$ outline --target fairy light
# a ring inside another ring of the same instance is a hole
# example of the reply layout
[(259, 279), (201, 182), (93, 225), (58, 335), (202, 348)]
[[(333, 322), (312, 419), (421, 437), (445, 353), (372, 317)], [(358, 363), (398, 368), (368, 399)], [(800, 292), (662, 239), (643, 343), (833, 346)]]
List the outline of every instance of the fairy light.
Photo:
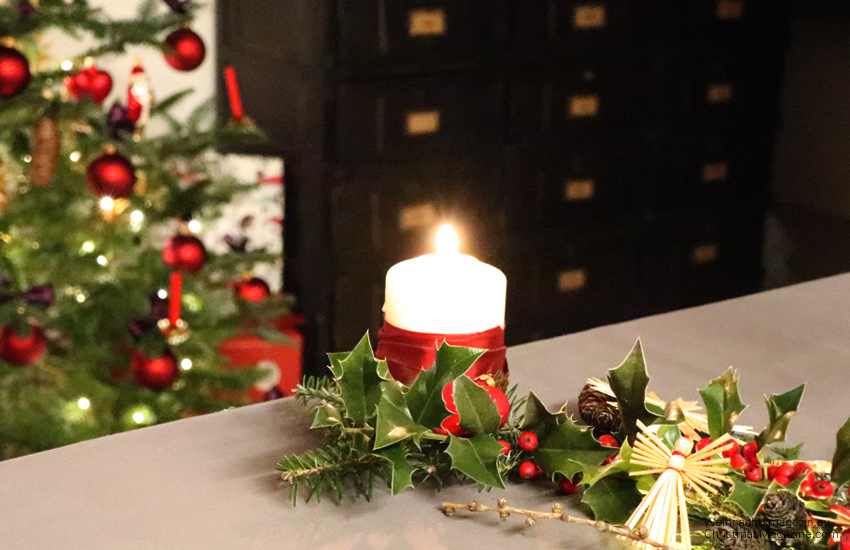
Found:
[(100, 208), (105, 211), (112, 211), (115, 206), (115, 202), (110, 196), (105, 196), (100, 199)]
[(168, 292), (164, 289), (159, 289), (157, 293), (157, 296), (161, 299), (166, 299), (168, 296)]
[(132, 413), (132, 418), (135, 423), (138, 424), (142, 424), (146, 421), (146, 417), (144, 413), (140, 411), (139, 411)]
[(89, 399), (85, 397), (81, 397), (77, 402), (77, 406), (82, 410), (87, 410), (91, 407), (91, 403)]
[(195, 220), (191, 220), (188, 224), (188, 229), (193, 233), (198, 233), (201, 229), (201, 225), (199, 221)]
[(108, 263), (108, 261), (106, 257), (102, 255), (99, 255), (96, 260), (98, 264), (102, 266), (106, 266)]
[(90, 253), (94, 251), (95, 246), (93, 242), (91, 241), (87, 241), (83, 243), (82, 248), (83, 252)]
[(181, 362), (180, 366), (182, 370), (187, 371), (192, 369), (193, 365), (192, 361), (188, 358), (184, 358)]
[(28, 154), (23, 157), (23, 161), (26, 163), (30, 163), (32, 160), (32, 156)]
[(76, 295), (76, 300), (78, 303), (82, 303), (85, 302), (86, 298), (84, 294), (82, 293), (80, 293)]
[(64, 60), (61, 64), (61, 69), (65, 71), (70, 71), (73, 67), (73, 62), (70, 60)]
[(138, 210), (136, 210), (131, 213), (130, 217), (131, 223), (136, 224), (141, 224), (144, 219), (144, 213)]
[(77, 151), (74, 151), (70, 153), (69, 157), (71, 161), (75, 163), (79, 161), (81, 157), (81, 153)]

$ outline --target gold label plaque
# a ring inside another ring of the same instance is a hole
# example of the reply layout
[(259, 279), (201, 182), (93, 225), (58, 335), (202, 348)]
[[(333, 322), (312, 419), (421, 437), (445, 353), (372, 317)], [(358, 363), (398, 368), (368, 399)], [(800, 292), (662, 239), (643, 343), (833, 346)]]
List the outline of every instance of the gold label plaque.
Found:
[(408, 135), (416, 135), (433, 134), (438, 132), (440, 128), (440, 112), (435, 110), (433, 111), (424, 111), (408, 112), (406, 118), (406, 130)]
[(727, 82), (723, 82), (721, 83), (713, 83), (708, 85), (706, 93), (706, 99), (709, 104), (719, 104), (731, 102), (734, 98), (734, 84)]
[(582, 29), (601, 28), (606, 25), (606, 8), (602, 5), (596, 5), (591, 4), (576, 6), (574, 12), (574, 27)]
[(595, 194), (595, 182), (591, 179), (584, 179), (582, 180), (571, 180), (566, 182), (565, 187), (565, 199), (569, 202), (579, 202), (592, 200)]
[(444, 10), (440, 9), (414, 9), (409, 12), (409, 36), (414, 37), (441, 36), (446, 34), (446, 18)]
[(436, 207), (431, 203), (423, 203), (404, 207), (400, 210), (399, 219), (399, 228), (404, 231), (423, 228), (435, 224), (437, 217)]
[(729, 20), (742, 18), (744, 13), (744, 0), (718, 0), (716, 12), (716, 17), (721, 20)]
[(702, 180), (707, 183), (724, 181), (728, 179), (729, 169), (729, 162), (714, 162), (703, 165)]
[(558, 290), (563, 293), (575, 292), (585, 287), (587, 283), (587, 275), (585, 269), (571, 269), (559, 273), (557, 282)]
[(594, 94), (595, 95), (577, 95), (569, 97), (568, 113), (570, 118), (584, 118), (597, 116), (599, 109), (599, 96)]
[(719, 249), (718, 244), (710, 243), (708, 244), (700, 245), (693, 249), (692, 254), (692, 262), (698, 265), (703, 265), (715, 262), (719, 255)]

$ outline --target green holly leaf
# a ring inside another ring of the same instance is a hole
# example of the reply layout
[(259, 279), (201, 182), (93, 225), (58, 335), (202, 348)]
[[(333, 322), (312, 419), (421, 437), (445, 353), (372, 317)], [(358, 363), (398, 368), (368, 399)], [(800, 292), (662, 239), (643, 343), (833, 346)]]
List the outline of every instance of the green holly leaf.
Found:
[(453, 468), (458, 470), (478, 483), (486, 486), (504, 489), (504, 483), (498, 468), (498, 460), (503, 447), (495, 438), (489, 435), (480, 435), (470, 438), (460, 438), (450, 435), (448, 447), (446, 451), (451, 457)]
[(572, 418), (566, 417), (564, 423), (544, 425), (538, 432), (538, 447), (534, 454), (535, 461), (548, 475), (553, 476), (557, 473), (571, 479), (578, 473), (582, 473), (584, 479), (592, 479), (601, 471), (601, 463), (613, 453), (614, 449), (604, 447), (594, 438), (590, 427), (576, 425)]
[(675, 443), (682, 435), (678, 425), (662, 425), (659, 429), (657, 434), (659, 438), (668, 448), (673, 449)]
[(804, 444), (802, 443), (792, 447), (770, 447), (769, 450), (779, 459), (787, 461), (790, 461), (799, 459)]
[(401, 384), (395, 381), (391, 381), (382, 383), (383, 391), (378, 405), (375, 432), (375, 444), (374, 449), (378, 450), (406, 439), (413, 437), (417, 444), (421, 435), (430, 430), (416, 423), (412, 418)]
[(330, 354), (331, 362), (331, 369), (340, 387), (340, 393), (345, 405), (346, 416), (356, 424), (363, 425), (374, 415), (382, 393), (380, 383), (390, 378), (386, 361), (375, 359), (367, 332), (354, 349), (342, 359), (339, 354)]
[(609, 383), (616, 397), (623, 420), (625, 431), (629, 438), (632, 442), (638, 431), (637, 420), (642, 421), (646, 426), (651, 424), (660, 416), (647, 410), (645, 403), (646, 390), (649, 380), (640, 340), (638, 339), (630, 353), (618, 368), (609, 370)]
[(769, 416), (769, 424), (756, 438), (759, 448), (766, 446), (775, 442), (780, 442), (784, 441), (789, 423), (791, 418), (795, 415), (805, 389), (805, 383), (783, 394), (765, 397)]
[(324, 403), (317, 408), (310, 429), (321, 428), (325, 428), (340, 425), (342, 424), (342, 416), (338, 409), (329, 403)]
[(552, 414), (532, 391), (527, 398), (522, 425), (522, 429), (530, 429), (541, 425), (558, 424), (564, 421), (567, 416), (564, 407), (556, 413)]
[(747, 407), (741, 401), (739, 396), (738, 385), (739, 380), (734, 370), (730, 367), (720, 376), (714, 379), (704, 388), (699, 391), (705, 405), (709, 426), (710, 438), (717, 439), (722, 435), (731, 431), (740, 414)]
[(416, 469), (408, 462), (407, 457), (408, 453), (402, 444), (384, 449), (375, 453), (378, 456), (386, 460), (391, 464), (392, 469), (390, 486), (393, 496), (408, 488), (413, 487), (412, 476)]
[(621, 475), (607, 476), (583, 492), (582, 502), (591, 508), (595, 520), (603, 521), (617, 525), (624, 525), (636, 507), (640, 504), (642, 497), (636, 488), (635, 481), (627, 476)]
[(429, 369), (421, 371), (412, 384), (406, 395), (409, 408), (413, 419), (417, 424), (430, 428), (437, 428), (440, 424), (449, 414), (442, 400), (442, 391), (444, 386), (463, 375), (486, 350), (472, 348), (452, 346), (443, 342), (437, 351), (435, 364)]
[(850, 419), (848, 419), (842, 427), (838, 431), (836, 435), (836, 448), (832, 460), (832, 471), (831, 473), (832, 479), (839, 487), (850, 481)]
[(767, 489), (755, 486), (745, 482), (736, 476), (732, 477), (732, 492), (727, 499), (732, 503), (735, 504), (750, 518), (754, 517), (768, 492)]
[(501, 423), (501, 418), (496, 405), (490, 398), (488, 391), (477, 384), (467, 377), (462, 376), (455, 381), (453, 395), (460, 419), (460, 426), (467, 430), (471, 435), (492, 434), (497, 432)]
[[(642, 467), (636, 465), (632, 465), (630, 461), (632, 454), (632, 448), (626, 440), (622, 445), (618, 453), (620, 459), (601, 467), (598, 473), (592, 478), (582, 478), (581, 484), (591, 486), (603, 478), (612, 475), (623, 472), (628, 473), (628, 472), (641, 469)], [(611, 452), (616, 449), (610, 448)]]

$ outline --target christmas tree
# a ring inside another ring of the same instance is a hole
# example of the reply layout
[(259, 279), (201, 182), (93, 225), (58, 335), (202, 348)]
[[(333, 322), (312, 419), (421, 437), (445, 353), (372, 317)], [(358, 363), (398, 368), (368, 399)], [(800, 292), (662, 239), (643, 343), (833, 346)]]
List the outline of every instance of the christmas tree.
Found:
[[(120, 431), (229, 407), (232, 390), (248, 389), (258, 376), (256, 369), (228, 370), (217, 346), (242, 327), (269, 335), (270, 321), (285, 310), (285, 299), (270, 293), (263, 281), (246, 277), (255, 262), (278, 259), (264, 251), (211, 255), (193, 232), (201, 220), (213, 216), (238, 192), (249, 188), (217, 170), (213, 148), (262, 137), (242, 118), (225, 125), (214, 124), (212, 103), (203, 105), (182, 123), (168, 113), (191, 92), (187, 91), (154, 102), (143, 67), (137, 66), (129, 77), (114, 77), (98, 67), (98, 60), (124, 55), (127, 47), (139, 44), (163, 50), (162, 62), (181, 72), (195, 69), (205, 58), (204, 42), (189, 26), (199, 6), (186, 0), (142, 1), (136, 18), (114, 21), (82, 0), (11, 1), (0, 6), (0, 95), (0, 460)], [(49, 29), (95, 37), (97, 46), (73, 59), (44, 59), (40, 37)], [(103, 105), (114, 84), (127, 90), (126, 104)], [(149, 123), (159, 121), (165, 132), (148, 131)]]

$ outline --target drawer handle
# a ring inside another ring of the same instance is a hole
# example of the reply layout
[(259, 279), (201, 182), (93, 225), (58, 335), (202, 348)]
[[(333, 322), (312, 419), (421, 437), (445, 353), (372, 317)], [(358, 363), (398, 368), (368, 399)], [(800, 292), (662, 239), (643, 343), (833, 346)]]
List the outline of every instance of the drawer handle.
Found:
[(711, 243), (698, 246), (692, 250), (692, 260), (694, 264), (703, 265), (714, 263), (719, 258), (719, 248), (717, 244)]
[(446, 18), (445, 11), (441, 9), (414, 9), (409, 12), (409, 37), (443, 36), (446, 32)]
[(581, 29), (601, 28), (606, 26), (606, 8), (602, 5), (594, 5), (581, 5), (576, 7), (574, 11), (574, 28)]
[(435, 206), (431, 203), (424, 203), (405, 207), (400, 210), (399, 219), (399, 227), (402, 231), (406, 231), (414, 229), (419, 229), (436, 224), (437, 214)]
[(703, 167), (702, 178), (703, 182), (708, 183), (725, 181), (728, 179), (729, 169), (729, 162), (716, 162), (705, 164)]
[(732, 83), (725, 82), (723, 83), (714, 83), (708, 85), (706, 93), (706, 99), (709, 104), (715, 104), (730, 103), (734, 97), (734, 87)]
[(435, 110), (433, 111), (426, 111), (408, 112), (406, 116), (406, 130), (408, 135), (418, 135), (433, 134), (439, 132), (440, 126), (440, 112)]
[(583, 269), (573, 269), (560, 272), (558, 276), (557, 284), (559, 292), (566, 293), (575, 292), (584, 288), (587, 284), (587, 272)]
[(579, 95), (571, 96), (569, 100), (568, 113), (570, 118), (581, 118), (594, 117), (598, 114), (599, 108), (599, 96), (594, 94), (592, 95)]
[(566, 182), (565, 187), (565, 198), (567, 202), (576, 202), (589, 201), (593, 199), (595, 194), (595, 182), (591, 179), (585, 179), (581, 180), (571, 180)]
[(744, 0), (718, 0), (717, 4), (716, 15), (717, 19), (724, 20), (742, 19), (744, 12)]

